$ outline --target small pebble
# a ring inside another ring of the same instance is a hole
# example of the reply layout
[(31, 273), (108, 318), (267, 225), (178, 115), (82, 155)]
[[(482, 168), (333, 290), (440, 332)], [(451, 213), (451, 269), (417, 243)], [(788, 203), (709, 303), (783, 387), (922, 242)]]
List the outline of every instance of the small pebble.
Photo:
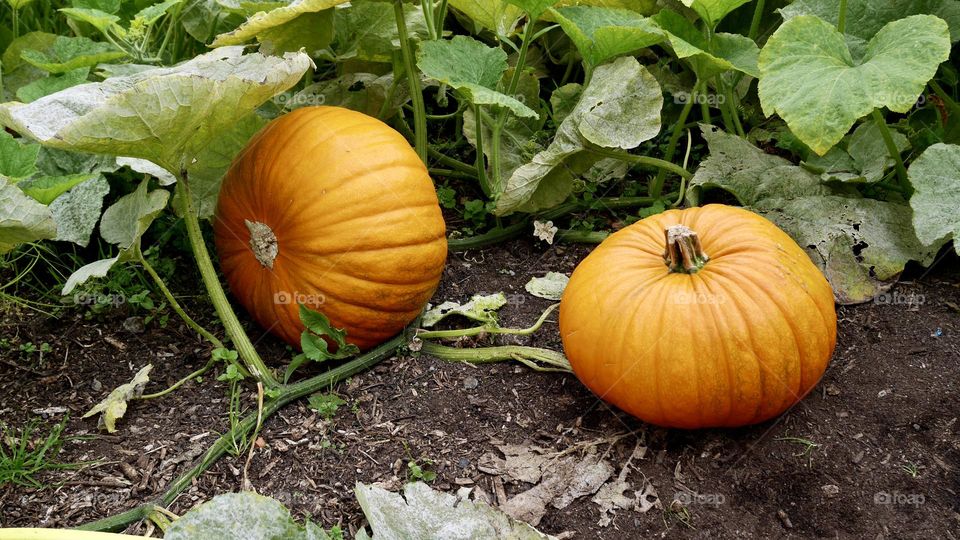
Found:
[(478, 378), (470, 376), (472, 377), (466, 377), (463, 382), (463, 385), (466, 390), (471, 390), (477, 388), (479, 384)]
[(823, 485), (821, 488), (825, 495), (830, 498), (834, 497), (840, 493), (840, 490), (838, 486), (830, 484), (826, 485)]
[(93, 379), (91, 383), (90, 382), (91, 388), (94, 392), (98, 392), (102, 390), (103, 386), (101, 382), (97, 379)]
[(840, 394), (840, 389), (836, 386), (832, 384), (831, 384), (827, 386), (826, 391), (828, 395), (832, 396), (836, 396)]
[(134, 316), (135, 317), (130, 317), (124, 320), (122, 324), (123, 329), (128, 332), (137, 334), (145, 332), (145, 327), (144, 322), (142, 317)]

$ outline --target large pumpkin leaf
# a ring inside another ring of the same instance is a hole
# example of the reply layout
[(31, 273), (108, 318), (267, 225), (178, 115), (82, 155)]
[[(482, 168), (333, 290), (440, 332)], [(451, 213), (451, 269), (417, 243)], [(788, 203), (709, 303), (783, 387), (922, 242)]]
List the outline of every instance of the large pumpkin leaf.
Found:
[(57, 35), (41, 32), (31, 32), (12, 41), (3, 53), (2, 58), (2, 80), (3, 100), (12, 99), (16, 94), (17, 90), (44, 77), (47, 73), (23, 60), (21, 56), (22, 52), (28, 50), (43, 50), (51, 46), (56, 39)]
[[(389, 2), (374, 0), (360, 0), (351, 3), (350, 9), (335, 9), (336, 42), (334, 46), (338, 60), (353, 58), (376, 62), (391, 63), (393, 51), (400, 47), (398, 30), (393, 5)], [(408, 35), (416, 39), (424, 39), (428, 33), (422, 9), (418, 6), (404, 3), (403, 8)]]
[(754, 41), (747, 37), (735, 34), (715, 33), (710, 43), (692, 23), (676, 11), (665, 9), (652, 18), (666, 34), (676, 56), (689, 62), (694, 71), (701, 80), (705, 80), (719, 73), (730, 70), (736, 70), (755, 77), (760, 75), (758, 64), (759, 49)]
[(910, 200), (910, 205), (913, 210), (913, 223), (918, 237), (923, 243), (935, 245), (949, 239), (953, 239), (955, 250), (960, 254), (960, 145), (937, 144), (930, 147), (918, 158), (912, 164), (909, 170), (909, 177), (915, 191)]
[(109, 43), (97, 42), (84, 37), (73, 37), (57, 36), (56, 40), (45, 50), (26, 49), (21, 54), (23, 60), (45, 71), (56, 74), (63, 73), (81, 68), (91, 67), (103, 62), (109, 62), (126, 56), (126, 54)]
[(176, 174), (187, 168), (206, 146), (269, 98), (295, 84), (311, 64), (306, 53), (288, 54), (281, 58), (256, 54), (242, 55), (242, 46), (218, 49), (172, 68), (150, 69), (128, 77), (115, 77), (102, 82), (80, 85), (25, 105), (17, 104), (0, 104), (0, 120), (4, 125), (53, 147), (147, 159)]
[[(960, 1), (956, 0), (848, 0), (845, 36), (854, 58), (861, 57), (870, 39), (875, 35), (888, 23), (913, 15), (923, 14), (936, 15), (948, 23), (952, 41), (960, 41)], [(785, 20), (804, 15), (814, 15), (836, 26), (839, 19), (839, 2), (835, 0), (796, 0), (779, 11)]]
[(102, 33), (106, 33), (109, 31), (115, 34), (122, 33), (123, 29), (118, 23), (122, 20), (119, 16), (93, 8), (62, 8), (59, 11), (72, 20), (89, 24), (91, 25)]
[(84, 67), (58, 75), (50, 76), (37, 79), (30, 83), (19, 87), (16, 92), (16, 98), (25, 103), (29, 103), (46, 96), (87, 82), (89, 74), (89, 68)]
[(53, 238), (58, 234), (56, 227), (49, 209), (24, 193), (15, 185), (11, 184), (7, 179), (0, 177), (0, 253), (5, 253), (22, 243)]
[(858, 119), (883, 106), (900, 113), (908, 111), (942, 62), (949, 58), (950, 40), (946, 23), (937, 17), (928, 15), (915, 15), (885, 25), (869, 42), (862, 60), (855, 61), (842, 35), (830, 24), (815, 16), (798, 16), (784, 23), (770, 38), (760, 54), (759, 63), (761, 74), (759, 94), (764, 113), (768, 116), (777, 113), (783, 118), (796, 136), (818, 154), (823, 155), (840, 140)]
[(553, 141), (545, 150), (536, 154), (531, 162), (519, 167), (508, 180), (505, 188), (498, 198), (494, 212), (499, 216), (517, 211), (532, 212), (559, 204), (571, 194), (574, 179), (589, 170), (600, 158), (586, 151), (591, 144), (609, 148), (631, 149), (654, 137), (660, 130), (660, 113), (663, 103), (662, 91), (653, 76), (632, 57), (623, 57), (597, 68), (589, 85), (583, 92), (577, 105), (561, 124)]
[(751, 0), (682, 0), (683, 4), (691, 8), (708, 24), (714, 28), (724, 17), (737, 8)]
[(517, 6), (508, 3), (504, 0), (449, 0), (449, 5), (469, 18), (481, 27), (492, 31), (498, 35), (506, 36), (512, 34), (523, 15), (523, 10)]
[(475, 105), (488, 105), (505, 107), (520, 117), (538, 117), (536, 112), (513, 97), (494, 90), (507, 68), (507, 54), (500, 48), (490, 47), (477, 40), (467, 36), (456, 36), (450, 40), (437, 40), (422, 42), (418, 57), (418, 65), (424, 74), (456, 89), (468, 100)]
[(835, 192), (820, 182), (819, 176), (794, 165), (782, 158), (767, 154), (741, 138), (708, 127), (703, 130), (710, 149), (710, 157), (703, 162), (692, 180), (689, 194), (691, 202), (698, 202), (703, 188), (721, 188), (735, 195), (741, 203), (770, 219), (792, 236), (808, 253), (829, 279), (838, 302), (846, 304), (865, 302), (891, 286), (908, 261), (915, 260), (923, 264), (931, 263), (938, 249), (924, 245), (917, 239), (910, 221), (910, 208), (904, 205), (861, 198), (853, 191), (846, 193)]
[(599, 65), (612, 58), (638, 50), (662, 42), (666, 37), (665, 33), (650, 19), (630, 10), (580, 6), (551, 10), (554, 17), (574, 43), (587, 64), (592, 67)]
[(288, 4), (266, 11), (259, 12), (251, 16), (235, 30), (218, 36), (210, 46), (217, 47), (242, 44), (273, 29), (289, 23), (304, 14), (322, 11), (347, 2), (349, 0), (294, 0)]
[(540, 18), (542, 14), (559, 1), (557, 0), (505, 0), (509, 3), (521, 8), (527, 13), (530, 18), (535, 20)]
[(309, 523), (306, 529), (295, 522), (286, 508), (276, 500), (250, 492), (243, 492), (219, 495), (189, 511), (171, 525), (164, 533), (165, 540), (194, 540), (208, 538), (215, 538), (223, 540), (328, 540), (328, 536), (318, 527)]
[(245, 17), (230, 12), (216, 0), (187, 0), (180, 12), (180, 20), (183, 27), (192, 38), (202, 43), (206, 43), (218, 35), (226, 33), (236, 28), (245, 21)]
[[(449, 494), (434, 490), (422, 482), (407, 483), (402, 494), (390, 492), (375, 486), (368, 486), (358, 483), (354, 490), (358, 501), (370, 525), (373, 540), (423, 540), (444, 538), (498, 540), (547, 540), (555, 538), (539, 532), (534, 527), (514, 519), (482, 502), (468, 500)], [(363, 530), (356, 535), (358, 540), (372, 538)]]

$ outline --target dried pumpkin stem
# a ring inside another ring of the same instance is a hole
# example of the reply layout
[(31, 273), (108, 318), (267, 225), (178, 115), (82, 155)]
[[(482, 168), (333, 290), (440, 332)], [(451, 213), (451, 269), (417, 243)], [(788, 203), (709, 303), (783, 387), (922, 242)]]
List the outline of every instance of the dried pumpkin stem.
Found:
[(665, 228), (665, 247), (664, 260), (671, 272), (692, 274), (697, 272), (709, 261), (709, 257), (703, 250), (699, 237), (695, 231), (683, 225), (675, 225)]

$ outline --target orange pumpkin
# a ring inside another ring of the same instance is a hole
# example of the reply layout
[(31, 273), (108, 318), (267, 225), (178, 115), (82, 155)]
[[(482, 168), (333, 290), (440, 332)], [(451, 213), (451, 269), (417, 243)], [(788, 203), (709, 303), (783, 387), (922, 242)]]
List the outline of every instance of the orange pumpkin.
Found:
[(694, 428), (749, 425), (771, 419), (794, 405), (818, 383), (832, 355), (836, 339), (836, 316), (832, 288), (807, 255), (789, 236), (763, 217), (743, 209), (721, 205), (710, 206), (670, 211), (642, 220), (610, 236), (576, 268), (560, 302), (560, 329), (564, 348), (578, 378), (600, 398), (649, 423), (668, 427)]
[(447, 252), (445, 226), (433, 184), (423, 163), (401, 135), (377, 119), (346, 109), (334, 107), (304, 107), (274, 120), (258, 133), (234, 162), (223, 180), (214, 223), (215, 240), (223, 272), (233, 294), (257, 322), (297, 348), (304, 328), (299, 319), (299, 302), (324, 313), (335, 326), (347, 330), (347, 341), (367, 350), (393, 336), (418, 315), (439, 284)]

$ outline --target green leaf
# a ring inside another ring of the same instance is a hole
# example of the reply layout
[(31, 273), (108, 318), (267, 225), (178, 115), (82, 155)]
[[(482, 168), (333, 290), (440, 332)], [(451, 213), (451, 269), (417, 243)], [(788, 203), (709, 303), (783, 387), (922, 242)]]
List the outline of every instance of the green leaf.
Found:
[(108, 31), (118, 33), (123, 31), (122, 27), (117, 23), (122, 19), (116, 15), (102, 11), (98, 9), (78, 8), (62, 8), (59, 11), (72, 20), (87, 23), (91, 25), (105, 35)]
[[(913, 15), (924, 14), (935, 15), (947, 22), (950, 28), (951, 40), (955, 42), (960, 40), (960, 1), (954, 0), (884, 0), (880, 2), (873, 0), (848, 0), (845, 37), (854, 58), (861, 58), (868, 42), (874, 36), (888, 23)], [(839, 17), (839, 4), (837, 0), (795, 0), (789, 5), (779, 10), (785, 21), (803, 15), (814, 15), (836, 27)]]
[(486, 29), (491, 31), (500, 36), (508, 36), (512, 34), (523, 15), (522, 9), (503, 0), (449, 0), (449, 5), (469, 18), (477, 24)]
[(663, 103), (662, 91), (653, 76), (633, 57), (621, 57), (613, 62), (598, 67), (575, 108), (561, 124), (554, 139), (547, 149), (535, 155), (531, 162), (518, 168), (508, 180), (505, 188), (496, 201), (495, 214), (504, 215), (517, 211), (532, 212), (557, 205), (571, 194), (574, 179), (587, 172), (601, 158), (584, 150), (592, 144), (608, 148), (632, 149), (657, 135), (660, 129), (660, 113)]
[(22, 86), (15, 92), (18, 99), (25, 103), (30, 103), (41, 98), (78, 85), (87, 82), (89, 74), (89, 68), (81, 68), (59, 75), (40, 78), (24, 86)]
[(14, 10), (19, 10), (31, 4), (35, 0), (7, 0), (7, 2)]
[(22, 192), (17, 186), (10, 183), (7, 179), (0, 177), (0, 253), (5, 253), (22, 243), (53, 238), (57, 235), (56, 225), (48, 208)]
[(124, 0), (71, 0), (72, 7), (76, 8), (95, 9), (108, 13), (116, 14), (120, 11), (123, 1)]
[[(335, 9), (336, 42), (335, 47), (337, 59), (342, 60), (354, 58), (374, 62), (391, 63), (394, 50), (399, 49), (399, 38), (393, 5), (389, 2), (366, 0), (352, 2), (350, 9)], [(422, 10), (419, 6), (405, 3), (403, 7), (408, 35), (421, 41), (429, 35)]]
[(708, 43), (702, 33), (689, 21), (677, 12), (665, 9), (652, 18), (667, 34), (668, 39), (677, 57), (688, 61), (700, 80), (704, 80), (728, 70), (736, 70), (755, 77), (760, 75), (758, 64), (759, 49), (753, 40), (741, 35), (721, 33), (714, 34), (712, 42)]
[(250, 492), (236, 493), (219, 495), (209, 501), (194, 508), (170, 525), (164, 535), (164, 540), (195, 540), (207, 538), (216, 538), (220, 540), (307, 540), (316, 536), (308, 536), (304, 529), (295, 522), (286, 508), (275, 500)]
[[(318, 82), (305, 88), (292, 96), (278, 96), (277, 100), (281, 100), (286, 111), (306, 106), (322, 105), (338, 106), (355, 110), (374, 117), (379, 117), (382, 109), (384, 113), (382, 119), (392, 118), (410, 98), (405, 77), (395, 85), (393, 72), (380, 76), (369, 73), (349, 73), (339, 77)], [(391, 102), (385, 103), (389, 96)]]
[(146, 231), (155, 219), (166, 207), (169, 197), (169, 192), (161, 189), (148, 191), (148, 181), (143, 180), (135, 191), (120, 198), (104, 212), (101, 220), (100, 229), (101, 236), (108, 242), (116, 245), (122, 250), (128, 249), (138, 244), (140, 238)]
[(9, 74), (25, 65), (29, 66), (21, 57), (23, 52), (29, 50), (45, 50), (53, 46), (53, 43), (60, 37), (55, 34), (40, 32), (31, 32), (20, 37), (12, 42), (3, 53), (2, 58), (2, 66), (4, 74)]
[(290, 22), (303, 14), (322, 11), (347, 2), (349, 0), (294, 0), (287, 5), (266, 11), (259, 12), (251, 16), (238, 28), (230, 32), (218, 36), (210, 46), (215, 47), (241, 44), (272, 29)]
[(180, 20), (183, 27), (191, 37), (201, 43), (206, 43), (216, 36), (233, 30), (245, 21), (245, 17), (230, 12), (216, 0), (187, 0), (180, 12)]
[[(221, 133), (200, 150), (195, 163), (188, 166), (189, 181), (195, 209), (200, 219), (209, 219), (214, 215), (222, 179), (236, 156), (256, 133), (266, 125), (267, 121), (255, 113), (249, 113), (225, 131)], [(175, 203), (174, 208), (180, 208)]]
[(93, 231), (100, 217), (103, 201), (110, 189), (109, 183), (102, 175), (98, 174), (91, 179), (81, 183), (73, 188), (68, 192), (58, 197), (50, 204), (49, 208), (57, 228), (57, 235), (55, 240), (72, 242), (83, 247), (88, 245)]
[[(380, 540), (407, 539), (452, 538), (451, 527), (455, 524), (458, 538), (528, 540), (548, 540), (553, 538), (538, 531), (528, 524), (515, 520), (482, 502), (470, 500), (435, 490), (421, 482), (405, 484), (403, 494), (389, 492), (379, 487), (358, 483), (354, 490), (358, 501), (366, 516), (374, 538)], [(369, 538), (365, 531), (359, 531), (357, 538)]]
[(305, 53), (288, 54), (283, 57), (266, 57), (258, 53), (242, 55), (242, 46), (217, 49), (175, 67), (151, 69), (128, 77), (111, 78), (101, 83), (85, 84), (45, 97), (27, 105), (11, 104), (0, 105), (0, 122), (47, 145), (59, 148), (147, 159), (178, 175), (195, 161), (209, 145), (269, 98), (295, 84), (312, 63)]
[(831, 24), (812, 16), (801, 16), (790, 19), (773, 34), (761, 52), (759, 62), (761, 73), (759, 94), (764, 113), (769, 116), (775, 113), (782, 117), (796, 136), (818, 154), (823, 155), (840, 140), (858, 119), (881, 107), (902, 113), (909, 110), (937, 70), (940, 63), (949, 59), (950, 40), (946, 23), (937, 17), (926, 15), (916, 15), (887, 24), (870, 40), (862, 61), (855, 62), (842, 36)]
[(524, 10), (528, 15), (530, 19), (535, 20), (539, 19), (543, 13), (559, 1), (557, 0), (505, 0), (510, 4), (517, 6)]
[(32, 143), (24, 144), (5, 131), (0, 130), (0, 177), (4, 177), (15, 182), (33, 175), (38, 171), (36, 164), (41, 146)]
[(110, 434), (116, 432), (116, 421), (124, 416), (127, 409), (127, 402), (140, 397), (146, 385), (149, 381), (149, 374), (152, 369), (152, 365), (148, 364), (137, 373), (130, 382), (122, 385), (113, 390), (105, 399), (96, 405), (81, 418), (87, 418), (102, 412), (101, 423)]
[(139, 19), (145, 26), (152, 26), (154, 23), (167, 14), (170, 9), (182, 3), (185, 0), (166, 0), (166, 1), (148, 6), (144, 8), (136, 14), (135, 19)]
[(713, 28), (727, 15), (734, 10), (744, 4), (751, 0), (682, 0), (683, 4), (691, 8), (708, 24)]
[(341, 397), (334, 393), (328, 393), (311, 395), (308, 399), (308, 407), (318, 413), (323, 419), (328, 420), (334, 417), (339, 407), (347, 403)]
[(91, 67), (104, 62), (109, 62), (127, 56), (124, 52), (117, 49), (109, 43), (97, 42), (84, 37), (72, 37), (58, 36), (51, 46), (44, 50), (29, 49), (22, 52), (21, 57), (29, 63), (50, 73), (59, 74), (83, 68)]
[(910, 205), (913, 211), (913, 223), (918, 239), (928, 245), (938, 245), (953, 238), (955, 250), (960, 254), (960, 145), (934, 144), (910, 165), (909, 176), (915, 191), (910, 200)]
[[(882, 136), (879, 127), (872, 121), (861, 123), (852, 134), (849, 141), (847, 151), (855, 163), (857, 170), (864, 178), (866, 182), (876, 182), (882, 179), (886, 171), (894, 167), (895, 163), (888, 150)], [(895, 144), (901, 154), (910, 148), (909, 140), (901, 133), (891, 129), (891, 134)]]
[(704, 188), (721, 188), (735, 195), (742, 204), (772, 220), (805, 248), (813, 261), (821, 268), (833, 287), (837, 301), (843, 305), (868, 301), (891, 286), (908, 261), (915, 260), (923, 264), (930, 264), (938, 249), (925, 246), (917, 239), (910, 221), (910, 209), (904, 205), (859, 197), (856, 191), (836, 192), (821, 183), (818, 175), (791, 164), (785, 159), (767, 154), (736, 136), (706, 126), (704, 134), (710, 148), (710, 157), (702, 163), (690, 184), (690, 202), (696, 203)]
[[(359, 353), (359, 348), (355, 345), (346, 342), (347, 334), (344, 330), (333, 327), (327, 317), (322, 313), (300, 303), (299, 308), (300, 319), (306, 328), (301, 335), (301, 348), (304, 354), (296, 356), (287, 369), (284, 381), (288, 381), (296, 370), (307, 360), (322, 362), (332, 359), (343, 359)], [(328, 340), (332, 342), (337, 348), (336, 352), (330, 352)]]
[(653, 21), (630, 10), (580, 6), (554, 9), (552, 13), (565, 32), (572, 40), (588, 65), (595, 67), (612, 58), (632, 52), (664, 41), (666, 35)]
[(497, 325), (497, 311), (507, 303), (504, 293), (496, 293), (491, 295), (474, 295), (467, 303), (461, 304), (451, 301), (447, 301), (429, 309), (424, 314), (421, 321), (422, 327), (429, 328), (451, 315), (458, 315), (486, 324)]
[(53, 201), (63, 194), (79, 184), (98, 176), (91, 174), (75, 174), (66, 176), (43, 176), (34, 178), (20, 182), (18, 186), (22, 191), (42, 204), (49, 206)]
[(508, 108), (515, 114), (522, 117), (538, 117), (537, 113), (513, 97), (498, 92), (494, 89), (507, 68), (507, 54), (501, 49), (488, 46), (477, 40), (467, 36), (456, 36), (450, 40), (436, 40), (423, 42), (420, 47), (418, 58), (418, 66), (425, 75), (457, 89), (467, 100), (476, 105), (496, 105)]
[(287, 52), (294, 52), (304, 48), (310, 55), (328, 47), (332, 42), (334, 35), (334, 9), (329, 9), (318, 12), (305, 13), (286, 23), (266, 30), (256, 36), (261, 45), (260, 52), (277, 55)]

